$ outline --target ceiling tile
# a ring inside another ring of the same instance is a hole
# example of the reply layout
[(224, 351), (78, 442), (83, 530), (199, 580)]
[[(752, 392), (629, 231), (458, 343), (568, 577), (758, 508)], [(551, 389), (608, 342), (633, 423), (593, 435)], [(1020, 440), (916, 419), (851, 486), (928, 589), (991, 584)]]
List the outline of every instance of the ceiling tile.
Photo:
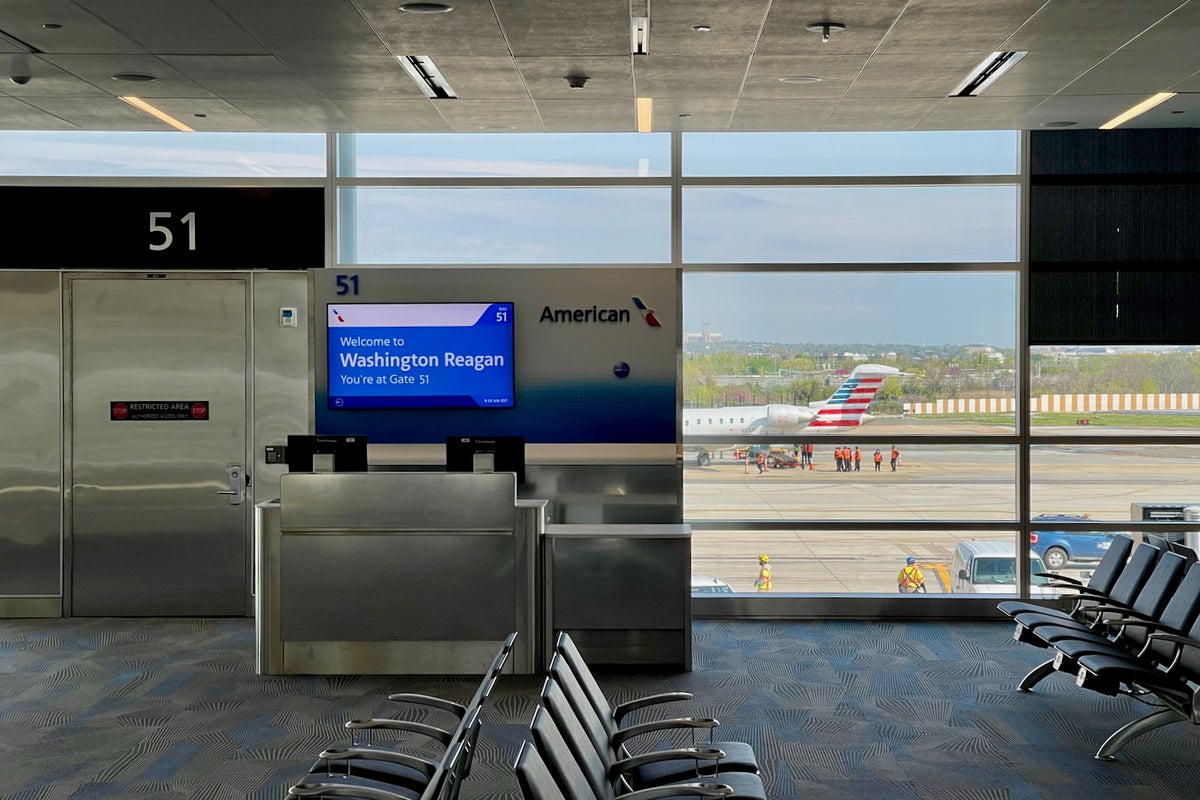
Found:
[(318, 99), (316, 92), (280, 60), (272, 56), (223, 56), (167, 55), (163, 59), (199, 84), (221, 97), (233, 100), (245, 98), (293, 98), (302, 103)]
[[(387, 49), (357, 8), (352, 3), (323, 0), (214, 0), (215, 4), (270, 52), (283, 55), (307, 52), (352, 55), (380, 56), (388, 53)], [(397, 3), (393, 2), (390, 6), (394, 14)]]
[[(183, 97), (212, 97), (213, 93), (167, 62), (153, 55), (141, 54), (116, 54), (112, 55), (47, 55), (40, 58), (114, 96), (135, 95), (149, 98), (166, 96)], [(113, 80), (112, 75), (126, 73), (152, 76), (155, 80), (146, 82), (130, 82)]]
[[(848, 0), (836, 3), (828, 2), (813, 3), (802, 0), (773, 0), (756, 53), (770, 55), (826, 55), (869, 54), (875, 52), (900, 13), (904, 10), (910, 0)], [(846, 30), (831, 34), (829, 41), (822, 43), (822, 34), (806, 30), (808, 24), (835, 22), (846, 25)]]
[(0, 130), (75, 130), (76, 126), (53, 114), (15, 98), (7, 97), (0, 97)]
[(511, 56), (485, 57), (449, 56), (436, 58), (435, 63), (448, 83), (461, 100), (483, 100), (491, 98), (526, 97), (529, 93)]
[(436, 59), (451, 55), (484, 56), (507, 56), (510, 52), (491, 5), (486, 2), (453, 2), (453, 12), (438, 14), (416, 14), (399, 11), (398, 7), (403, 0), (354, 0), (354, 4), (380, 39), (397, 55), (429, 55)]
[(945, 97), (979, 64), (975, 53), (935, 52), (918, 54), (876, 55), (868, 61), (863, 72), (854, 82), (847, 95), (851, 98)]
[(303, 55), (289, 55), (285, 62), (287, 67), (309, 86), (326, 97), (346, 97), (353, 96), (369, 99), (395, 98), (424, 99), (425, 96), (395, 58), (388, 55), (381, 56), (351, 55), (336, 56), (322, 52)]
[(562, 132), (633, 132), (636, 128), (636, 113), (633, 99), (597, 98), (589, 100), (538, 99), (537, 106), (545, 131)]
[[(160, 0), (75, 0), (78, 4), (151, 52), (161, 53), (244, 54), (267, 53), (265, 47), (250, 35), (221, 9), (212, 3), (199, 0), (172, 3), (167, 6)], [(172, 25), (161, 24), (163, 13), (170, 14)]]
[(1115, 50), (1136, 37), (1156, 21), (1180, 5), (1180, 0), (1139, 0), (1132, 2), (1125, 0), (1055, 0), (1047, 3), (1004, 44), (1005, 50), (1068, 52), (1077, 51)]
[(234, 102), (236, 108), (268, 131), (285, 132), (353, 132), (356, 126), (333, 104), (322, 99), (312, 100), (278, 100), (266, 98), (246, 98)]
[(634, 58), (634, 74), (635, 88), (638, 96), (707, 97), (736, 97), (740, 90), (749, 61), (747, 57), (732, 56), (720, 59), (674, 56), (656, 56), (652, 54)]
[(777, 130), (800, 131), (817, 131), (821, 129), (827, 117), (836, 108), (838, 100), (785, 100), (781, 101), (765, 100), (744, 100), (738, 102), (729, 130), (738, 131), (770, 131)]
[(922, 100), (904, 99), (895, 100), (881, 99), (848, 99), (841, 102), (826, 121), (822, 129), (828, 131), (878, 130), (908, 130), (916, 128), (942, 100), (931, 98)]
[(475, 133), (490, 130), (511, 130), (521, 132), (537, 132), (543, 129), (532, 100), (513, 98), (502, 100), (440, 100), (433, 103), (435, 109), (454, 132)]
[(331, 100), (360, 132), (390, 132), (400, 130), (409, 132), (428, 133), (449, 132), (450, 128), (431, 102), (422, 96), (418, 99), (382, 98), (378, 97), (332, 98)]
[[(650, 22), (649, 53), (656, 55), (708, 56), (749, 55), (755, 51), (770, 3), (765, 0), (741, 0), (733, 4), (726, 0), (652, 0)], [(708, 26), (711, 30), (704, 32), (693, 30), (698, 25)]]
[[(854, 80), (864, 68), (865, 58), (859, 55), (831, 56), (759, 56), (752, 58), (742, 95), (747, 98), (839, 98), (845, 95)], [(799, 77), (804, 76), (822, 78), (819, 83), (781, 83), (780, 78)]]
[(1009, 0), (990, 2), (975, 0), (914, 0), (904, 11), (881, 44), (879, 52), (886, 54), (927, 52), (951, 48), (956, 52), (977, 52), (977, 62), (990, 53), (1001, 49), (1004, 42), (1044, 4), (1047, 0)]
[(582, 3), (571, 0), (492, 0), (491, 5), (495, 10), (511, 51), (516, 56), (579, 55), (628, 55), (631, 51), (631, 21), (629, 0), (588, 0)]
[[(605, 57), (604, 56), (570, 58), (556, 57), (522, 57), (515, 60), (529, 92), (535, 99), (548, 98), (574, 101), (582, 98), (633, 98), (633, 77), (631, 59), (627, 56)], [(588, 79), (582, 88), (572, 88), (564, 77), (568, 75), (586, 75)]]

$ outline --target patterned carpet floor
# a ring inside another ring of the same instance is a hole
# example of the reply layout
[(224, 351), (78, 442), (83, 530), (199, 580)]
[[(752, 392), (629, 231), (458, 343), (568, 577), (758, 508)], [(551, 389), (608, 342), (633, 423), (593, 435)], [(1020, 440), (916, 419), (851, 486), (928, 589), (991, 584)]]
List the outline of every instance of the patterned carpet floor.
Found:
[[(697, 699), (671, 706), (670, 714), (713, 715), (722, 721), (720, 738), (750, 742), (760, 758), (769, 795), (780, 800), (1015, 800), (1180, 799), (1200, 797), (1200, 730), (1188, 724), (1169, 726), (1137, 739), (1111, 764), (1091, 757), (1111, 731), (1149, 710), (1128, 698), (1108, 698), (1077, 689), (1066, 676), (1054, 675), (1030, 695), (1012, 687), (1046, 652), (1012, 642), (1008, 626), (996, 622), (696, 621), (694, 627), (694, 671), (684, 674), (600, 673), (601, 682), (614, 703), (670, 688), (693, 691)], [(463, 701), (475, 690), (477, 679), (397, 676), (267, 677), (253, 674), (254, 626), (248, 619), (69, 619), (0, 621), (0, 797), (21, 800), (80, 798), (280, 799), (307, 770), (320, 748), (347, 741), (340, 724), (349, 717), (395, 715), (384, 695), (397, 691), (427, 692)], [(533, 676), (504, 676), (486, 711), (481, 746), (463, 798), (520, 798), (510, 765), (526, 732), (541, 681)], [(436, 711), (407, 717), (442, 724)]]

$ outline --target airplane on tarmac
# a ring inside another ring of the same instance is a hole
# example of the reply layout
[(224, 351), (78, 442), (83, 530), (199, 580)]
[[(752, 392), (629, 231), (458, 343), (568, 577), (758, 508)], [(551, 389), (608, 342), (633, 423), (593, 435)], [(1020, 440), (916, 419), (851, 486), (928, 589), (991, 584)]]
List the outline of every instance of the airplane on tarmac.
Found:
[[(865, 412), (885, 378), (903, 374), (898, 368), (876, 364), (859, 364), (828, 400), (801, 406), (786, 404), (683, 409), (683, 436), (712, 435), (726, 435), (797, 434), (803, 431), (823, 432), (845, 430), (868, 422), (873, 418)], [(701, 467), (711, 462), (711, 452), (701, 447), (696, 460)]]

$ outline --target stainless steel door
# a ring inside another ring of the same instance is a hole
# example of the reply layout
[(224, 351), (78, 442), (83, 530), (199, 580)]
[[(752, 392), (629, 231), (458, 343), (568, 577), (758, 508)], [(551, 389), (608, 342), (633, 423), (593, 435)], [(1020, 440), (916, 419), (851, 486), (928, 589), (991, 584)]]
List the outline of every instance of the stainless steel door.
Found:
[[(144, 278), (76, 275), (69, 278), (69, 495), (67, 519), (70, 553), (70, 612), (77, 616), (238, 615), (249, 614), (248, 528), (251, 504), (245, 501), (247, 443), (247, 282), (239, 278)], [(180, 402), (181, 406), (137, 405)]]

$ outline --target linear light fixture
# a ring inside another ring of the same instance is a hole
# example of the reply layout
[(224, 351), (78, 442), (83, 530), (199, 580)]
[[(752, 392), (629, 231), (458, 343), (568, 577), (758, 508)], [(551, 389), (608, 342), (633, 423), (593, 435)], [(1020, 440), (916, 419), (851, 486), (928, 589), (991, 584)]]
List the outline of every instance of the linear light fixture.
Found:
[(653, 99), (649, 97), (638, 97), (636, 106), (637, 116), (636, 122), (637, 126), (637, 132), (642, 133), (647, 133), (652, 131), (652, 109)]
[(398, 56), (399, 63), (423, 92), (430, 99), (457, 99), (457, 96), (429, 56), (423, 55)]
[(636, 17), (631, 17), (631, 55), (646, 55), (648, 51), (649, 27), (649, 16), (638, 16)]
[(992, 53), (971, 71), (966, 78), (953, 89), (949, 96), (978, 96), (1003, 76), (1022, 58), (1026, 55), (1028, 51), (998, 51)]
[(170, 115), (138, 97), (134, 96), (120, 96), (118, 99), (161, 121), (182, 132), (195, 132), (194, 129), (188, 126)]
[(1176, 92), (1159, 92), (1099, 126), (1100, 130), (1111, 130), (1140, 115), (1176, 96)]

